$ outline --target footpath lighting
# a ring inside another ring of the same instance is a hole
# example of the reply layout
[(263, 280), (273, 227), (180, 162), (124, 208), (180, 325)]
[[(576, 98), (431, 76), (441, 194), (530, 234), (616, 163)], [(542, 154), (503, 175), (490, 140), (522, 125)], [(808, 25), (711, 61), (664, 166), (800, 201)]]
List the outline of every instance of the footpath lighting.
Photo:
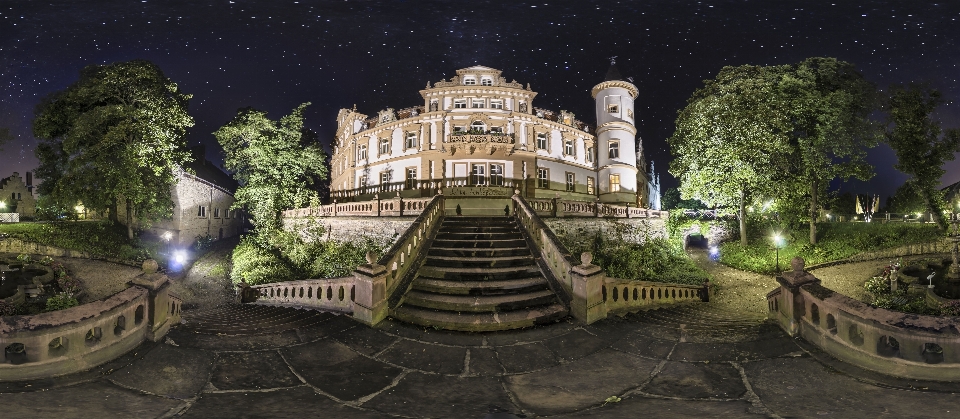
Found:
[(179, 251), (174, 252), (174, 260), (177, 264), (182, 265), (186, 262), (187, 258), (187, 256), (186, 252), (182, 250), (177, 250)]
[(775, 249), (776, 255), (776, 273), (778, 274), (780, 273), (779, 260), (779, 249), (782, 245), (783, 241), (783, 237), (778, 233), (772, 237), (773, 241), (773, 245)]

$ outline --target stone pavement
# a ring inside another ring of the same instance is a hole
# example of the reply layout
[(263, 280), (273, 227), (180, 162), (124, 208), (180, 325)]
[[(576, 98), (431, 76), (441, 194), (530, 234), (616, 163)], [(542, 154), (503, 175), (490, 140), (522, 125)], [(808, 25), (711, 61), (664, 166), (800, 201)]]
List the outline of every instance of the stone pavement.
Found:
[(87, 372), (32, 382), (0, 383), (0, 417), (121, 418), (183, 417), (188, 418), (422, 418), (473, 418), (554, 417), (558, 418), (715, 417), (951, 417), (960, 411), (960, 384), (905, 380), (864, 371), (833, 360), (803, 342), (789, 338), (775, 326), (754, 315), (727, 311), (708, 303), (669, 307), (609, 319), (585, 327), (568, 320), (526, 330), (470, 334), (426, 329), (388, 320), (374, 330), (341, 315), (251, 305), (223, 307), (200, 313), (184, 313), (186, 323), (172, 329), (167, 342), (146, 344), (121, 358)]

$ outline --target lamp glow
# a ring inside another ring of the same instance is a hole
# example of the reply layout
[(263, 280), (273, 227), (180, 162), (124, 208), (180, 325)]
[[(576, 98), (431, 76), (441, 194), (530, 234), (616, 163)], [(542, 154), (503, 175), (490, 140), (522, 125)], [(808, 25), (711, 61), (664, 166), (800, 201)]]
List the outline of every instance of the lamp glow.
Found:
[(174, 261), (179, 264), (182, 264), (186, 262), (187, 256), (185, 252), (181, 250), (182, 251), (176, 251), (174, 254)]

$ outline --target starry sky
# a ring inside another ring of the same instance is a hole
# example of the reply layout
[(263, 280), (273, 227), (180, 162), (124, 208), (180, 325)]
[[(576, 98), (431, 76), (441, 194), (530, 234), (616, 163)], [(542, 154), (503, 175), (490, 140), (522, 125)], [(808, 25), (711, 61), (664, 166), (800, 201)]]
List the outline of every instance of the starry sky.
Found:
[[(666, 187), (677, 186), (666, 170), (671, 156), (665, 140), (673, 133), (675, 117), (693, 91), (727, 65), (769, 65), (794, 63), (813, 56), (828, 56), (855, 63), (864, 76), (883, 90), (896, 83), (923, 82), (941, 90), (948, 99), (960, 101), (960, 1), (737, 0), (715, 1), (652, 0), (642, 1), (585, 0), (567, 1), (308, 1), (46, 0), (0, 0), (0, 127), (8, 127), (16, 139), (0, 151), (0, 177), (33, 169), (37, 165), (31, 128), (34, 106), (45, 96), (75, 83), (83, 66), (142, 58), (156, 63), (186, 93), (194, 94), (189, 111), (196, 121), (187, 138), (190, 145), (205, 144), (210, 160), (221, 160), (212, 132), (233, 117), (239, 108), (253, 106), (278, 119), (303, 102), (312, 102), (306, 113), (306, 123), (327, 144), (333, 139), (337, 110), (354, 106), (370, 116), (387, 107), (398, 109), (423, 103), (418, 93), (426, 84), (456, 75), (454, 70), (478, 64), (501, 69), (505, 78), (529, 84), (538, 93), (533, 106), (572, 112), (590, 125), (595, 120), (590, 88), (602, 80), (614, 55), (623, 77), (632, 77), (640, 92), (636, 105), (639, 134)], [(893, 169), (895, 154), (882, 145), (868, 154), (878, 173), (872, 181), (842, 184), (841, 191), (888, 195), (907, 178)], [(960, 127), (960, 104), (950, 103), (936, 112), (944, 127)], [(947, 163), (944, 183), (960, 182), (960, 162)]]

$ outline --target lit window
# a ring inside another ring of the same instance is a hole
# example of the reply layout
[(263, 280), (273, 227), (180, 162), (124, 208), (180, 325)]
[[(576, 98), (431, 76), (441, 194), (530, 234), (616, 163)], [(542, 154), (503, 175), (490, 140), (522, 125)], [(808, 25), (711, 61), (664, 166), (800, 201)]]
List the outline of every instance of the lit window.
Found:
[(612, 159), (615, 158), (619, 158), (619, 142), (615, 141), (611, 141), (609, 144), (608, 157)]
[(207, 210), (205, 206), (199, 206), (198, 211), (198, 217), (205, 218), (206, 218), (207, 214)]
[(482, 78), (481, 79), (481, 85), (486, 86), (492, 86), (492, 79), (488, 77), (484, 77)]
[(390, 151), (390, 144), (389, 139), (384, 138), (380, 140), (379, 153), (381, 155), (385, 155), (389, 153)]
[(544, 168), (538, 168), (537, 171), (538, 179), (537, 177), (538, 188), (542, 188), (546, 189), (549, 188), (549, 173), (548, 169)]
[(618, 174), (611, 174), (610, 177), (610, 192), (619, 192), (620, 190), (620, 175)]
[(574, 154), (574, 145), (573, 140), (565, 140), (564, 145), (564, 154), (569, 156), (573, 156)]
[(608, 114), (609, 113), (617, 113), (619, 112), (619, 108), (617, 104), (609, 104), (607, 107)]
[(406, 138), (405, 145), (407, 149), (414, 148), (418, 147), (418, 140), (416, 132), (409, 132), (406, 134)]
[(471, 174), (471, 183), (474, 185), (483, 185), (486, 183), (485, 168), (485, 164), (473, 164)]
[(593, 147), (588, 147), (586, 150), (586, 161), (590, 163), (593, 163), (594, 159), (594, 151)]
[(503, 109), (503, 101), (501, 100), (491, 100), (490, 104), (490, 108), (497, 109)]
[(367, 157), (367, 147), (364, 143), (364, 145), (360, 145), (358, 146), (357, 157), (358, 160), (365, 160)]
[(454, 108), (459, 109), (467, 108), (466, 103), (466, 99), (455, 99), (454, 102)]
[(565, 177), (566, 179), (566, 191), (571, 192), (575, 191), (575, 177), (574, 173), (568, 172), (567, 172)]
[(504, 166), (501, 164), (491, 164), (490, 169), (490, 184), (493, 186), (503, 186), (504, 182)]
[(547, 138), (546, 133), (538, 133), (537, 136), (537, 142), (536, 144), (538, 149), (541, 149), (546, 150), (547, 148)]
[(471, 100), (471, 107), (474, 108), (484, 108), (485, 104), (485, 103), (484, 99), (476, 98)]
[(588, 194), (594, 194), (594, 178), (592, 177), (588, 177), (587, 180), (587, 190)]
[(415, 189), (417, 177), (417, 170), (414, 166), (406, 169), (405, 189), (410, 190)]
[(465, 85), (477, 85), (476, 78), (471, 76), (472, 77), (465, 77), (463, 83)]

